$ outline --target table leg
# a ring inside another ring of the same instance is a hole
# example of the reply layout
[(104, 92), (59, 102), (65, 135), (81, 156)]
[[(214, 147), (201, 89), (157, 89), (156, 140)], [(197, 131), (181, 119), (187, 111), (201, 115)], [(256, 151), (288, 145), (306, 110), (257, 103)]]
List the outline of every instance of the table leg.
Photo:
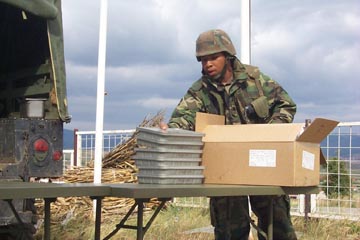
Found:
[(143, 200), (136, 200), (137, 204), (138, 211), (137, 214), (137, 240), (143, 240), (143, 220), (144, 204), (143, 206), (144, 202)]
[(268, 232), (267, 237), (268, 235), (267, 239), (269, 240), (273, 240), (273, 217), (274, 219), (273, 212), (273, 205), (274, 199), (272, 196), (269, 201), (268, 216)]
[[(121, 228), (137, 230), (137, 240), (143, 240), (145, 234), (152, 224), (156, 217), (160, 212), (163, 207), (170, 198), (159, 198), (160, 204), (147, 222), (144, 228), (143, 224), (144, 226), (144, 217), (143, 219), (144, 211), (144, 203), (148, 202), (151, 200), (149, 199), (135, 199), (135, 202), (125, 216), (111, 233), (106, 236), (103, 240), (107, 240), (109, 239), (117, 233)], [(137, 225), (135, 226), (125, 225), (126, 222), (135, 209), (137, 206)]]
[(158, 214), (159, 214), (161, 210), (166, 203), (166, 202), (172, 200), (169, 198), (159, 198), (158, 200), (161, 202), (159, 206), (157, 207), (155, 211), (151, 217), (148, 221), (145, 227), (143, 225), (144, 221), (143, 220), (144, 208), (144, 204), (145, 202), (149, 202), (149, 199), (136, 199), (136, 203), (138, 207), (137, 226), (137, 240), (143, 240), (143, 238), (145, 234), (150, 227), (153, 222)]
[(117, 233), (121, 228), (136, 229), (138, 228), (136, 228), (131, 226), (125, 225), (125, 223), (128, 219), (135, 209), (137, 205), (136, 203), (134, 204), (133, 204), (131, 208), (130, 208), (128, 212), (120, 222), (120, 223), (115, 226), (117, 227), (102, 240), (107, 240), (109, 239)]
[(44, 198), (44, 239), (46, 240), (50, 240), (50, 229), (51, 221), (50, 223), (51, 213), (51, 202), (57, 201), (56, 200), (56, 198)]
[(95, 234), (94, 239), (96, 240), (100, 240), (101, 230), (101, 220), (102, 202), (102, 197), (91, 197), (96, 200), (96, 204), (95, 221)]
[(3, 200), (7, 202), (15, 217), (19, 223), (19, 224), (24, 225), (24, 224), (21, 218), (12, 202), (12, 199), (4, 199), (6, 200)]

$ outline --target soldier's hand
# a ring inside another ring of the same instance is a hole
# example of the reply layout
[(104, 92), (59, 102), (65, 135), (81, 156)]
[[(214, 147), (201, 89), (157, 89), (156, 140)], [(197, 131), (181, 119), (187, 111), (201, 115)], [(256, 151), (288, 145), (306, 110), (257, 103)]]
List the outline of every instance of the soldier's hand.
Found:
[(165, 131), (168, 129), (168, 125), (164, 122), (160, 122), (159, 126), (160, 128), (161, 129)]

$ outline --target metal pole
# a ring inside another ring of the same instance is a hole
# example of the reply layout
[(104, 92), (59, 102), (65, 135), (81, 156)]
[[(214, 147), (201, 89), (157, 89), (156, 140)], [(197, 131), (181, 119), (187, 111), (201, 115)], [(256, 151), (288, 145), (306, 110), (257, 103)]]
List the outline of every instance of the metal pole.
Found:
[(143, 207), (144, 201), (143, 199), (138, 199), (136, 200), (138, 209), (137, 218), (137, 240), (143, 240), (143, 217), (144, 209), (143, 211), (144, 205)]
[(102, 154), (103, 150), (103, 127), (104, 103), (105, 81), (105, 77), (106, 55), (106, 42), (107, 20), (107, 0), (101, 0), (100, 15), (100, 26), (99, 41), (98, 64), (98, 71), (97, 94), (96, 120), (95, 148), (94, 176), (94, 183), (101, 183)]
[(95, 197), (96, 203), (96, 208), (95, 225), (95, 234), (94, 238), (95, 240), (99, 240), (100, 239), (101, 223), (101, 211), (102, 201), (102, 197), (97, 197), (96, 199)]
[[(97, 94), (96, 119), (95, 149), (94, 172), (94, 183), (101, 183), (102, 158), (103, 148), (103, 129), (104, 107), (105, 79), (106, 57), (106, 44), (107, 22), (107, 0), (101, 0), (100, 13), (100, 20), (99, 39), (98, 62), (98, 71)], [(96, 213), (96, 200), (94, 200), (93, 209), (94, 207), (94, 216)]]
[(51, 221), (50, 217), (51, 213), (51, 202), (57, 201), (56, 200), (56, 198), (44, 198), (44, 239), (46, 240), (50, 240), (50, 229)]
[[(311, 212), (311, 203), (310, 194), (305, 194), (304, 202), (305, 206), (304, 208), (305, 216), (305, 222), (307, 225), (309, 218), (308, 214)], [(305, 128), (306, 128), (311, 124), (311, 120), (310, 119), (306, 119), (305, 122)]]
[(269, 201), (268, 214), (268, 219), (267, 240), (273, 240), (273, 227), (274, 215), (273, 211), (274, 205), (274, 198), (275, 197), (271, 196)]
[(240, 43), (241, 47), (240, 50), (240, 59), (242, 63), (246, 64), (250, 64), (251, 62), (251, 9), (250, 0), (241, 0), (241, 39)]
[(72, 169), (73, 166), (78, 166), (77, 162), (78, 158), (77, 153), (78, 155), (78, 144), (77, 140), (78, 142), (78, 137), (76, 133), (78, 132), (78, 129), (74, 129), (73, 132), (74, 147), (73, 145), (74, 152), (73, 157), (73, 163), (72, 161), (70, 165)]
[[(251, 11), (250, 6), (250, 0), (241, 0), (241, 14), (240, 18), (241, 24), (240, 35), (241, 33), (240, 46), (240, 59), (242, 63), (246, 64), (250, 64), (251, 60), (250, 58), (251, 52), (250, 47), (250, 41), (251, 37), (250, 26)], [(251, 216), (251, 212), (250, 201), (248, 201), (249, 207), (249, 216)]]

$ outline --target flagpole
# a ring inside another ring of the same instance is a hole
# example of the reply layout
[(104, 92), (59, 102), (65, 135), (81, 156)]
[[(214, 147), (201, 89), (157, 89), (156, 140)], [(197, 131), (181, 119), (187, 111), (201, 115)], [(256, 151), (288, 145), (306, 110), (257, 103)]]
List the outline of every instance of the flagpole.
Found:
[(96, 119), (95, 151), (94, 170), (94, 183), (101, 183), (101, 175), (103, 148), (103, 129), (104, 107), (105, 79), (106, 57), (106, 44), (107, 22), (107, 0), (101, 0), (100, 15), (100, 26), (99, 39), (98, 62), (97, 89)]
[[(107, 0), (100, 0), (100, 17), (99, 38), (98, 61), (97, 89), (96, 117), (96, 122), (95, 145), (94, 172), (94, 183), (101, 183), (102, 166), (103, 148), (103, 130), (104, 108), (105, 82), (106, 56), (106, 44), (107, 22)], [(97, 204), (96, 200), (94, 200), (93, 205), (93, 213), (96, 217)]]
[(250, 64), (251, 62), (251, 5), (250, 0), (241, 0), (241, 39), (240, 43), (241, 47), (240, 50), (240, 59), (242, 63), (246, 64)]
[[(251, 64), (251, 5), (250, 0), (241, 0), (241, 17), (240, 15), (241, 27), (240, 52), (240, 59), (242, 63), (247, 64)], [(251, 210), (250, 201), (248, 201), (249, 207), (249, 214), (251, 217)], [(250, 232), (249, 236), (249, 240), (251, 238), (252, 240), (252, 232)]]

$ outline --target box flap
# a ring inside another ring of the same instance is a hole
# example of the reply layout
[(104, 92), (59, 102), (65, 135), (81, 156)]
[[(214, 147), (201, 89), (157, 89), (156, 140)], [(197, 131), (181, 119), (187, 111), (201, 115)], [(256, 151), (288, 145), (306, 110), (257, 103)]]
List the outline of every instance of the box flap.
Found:
[(327, 161), (321, 149), (320, 150), (320, 165), (326, 165), (327, 163)]
[(211, 125), (207, 126), (204, 130), (205, 136), (203, 139), (204, 142), (282, 142), (295, 141), (297, 135), (300, 131), (303, 128), (304, 124), (250, 124), (248, 125)]
[(320, 118), (316, 118), (305, 130), (297, 139), (297, 141), (308, 142), (315, 143), (319, 143), (337, 126), (339, 122), (331, 120)]
[(225, 116), (221, 115), (211, 114), (199, 112), (196, 113), (195, 130), (197, 132), (203, 132), (204, 128), (209, 125), (225, 125)]

